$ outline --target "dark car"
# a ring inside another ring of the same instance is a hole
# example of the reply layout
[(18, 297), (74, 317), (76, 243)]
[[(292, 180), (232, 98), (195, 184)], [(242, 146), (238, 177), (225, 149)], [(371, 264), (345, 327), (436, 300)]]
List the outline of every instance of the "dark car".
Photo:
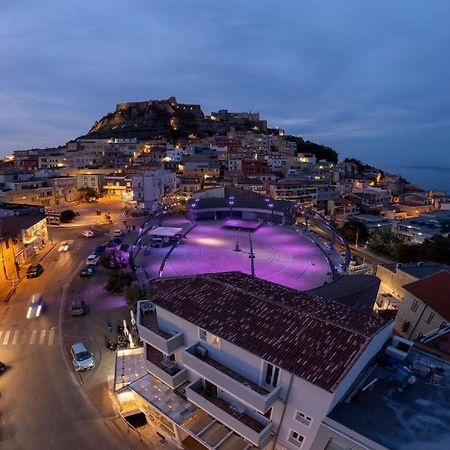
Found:
[(39, 276), (43, 271), (44, 270), (41, 264), (33, 264), (32, 266), (31, 264), (27, 270), (26, 275), (27, 278), (34, 278)]
[(84, 315), (87, 311), (87, 306), (84, 300), (76, 300), (71, 302), (70, 312), (72, 316), (79, 316)]
[(95, 274), (95, 270), (91, 267), (84, 267), (80, 272), (80, 277), (84, 278), (85, 277), (90, 278)]
[(106, 246), (102, 245), (103, 246), (99, 246), (95, 249), (94, 254), (98, 256), (100, 256), (104, 254), (105, 252)]
[(118, 247), (122, 244), (122, 240), (119, 238), (114, 238), (108, 241), (108, 247)]

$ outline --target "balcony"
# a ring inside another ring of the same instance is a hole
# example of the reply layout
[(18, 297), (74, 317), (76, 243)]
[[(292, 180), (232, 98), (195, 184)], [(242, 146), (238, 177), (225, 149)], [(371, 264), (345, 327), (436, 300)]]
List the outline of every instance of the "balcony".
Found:
[(199, 380), (186, 387), (186, 395), (188, 400), (244, 438), (252, 443), (256, 446), (264, 446), (271, 437), (272, 422), (260, 414), (257, 418), (257, 412), (253, 415), (241, 408), (242, 405), (231, 403), (208, 392), (204, 389), (202, 380)]
[(202, 376), (239, 399), (243, 402), (259, 412), (264, 413), (279, 399), (281, 387), (280, 386), (271, 390), (261, 387), (235, 371), (219, 362), (206, 353), (204, 354), (196, 351), (197, 344), (182, 352), (182, 357), (184, 365), (193, 370)]
[(150, 302), (139, 302), (137, 312), (137, 326), (140, 337), (142, 340), (159, 350), (166, 355), (170, 355), (184, 344), (184, 338), (183, 334), (176, 331), (171, 332), (162, 330), (159, 326), (155, 309)]
[(165, 355), (155, 348), (147, 344), (146, 347), (146, 354), (147, 368), (152, 375), (156, 377), (167, 385), (174, 389), (187, 381), (187, 370), (180, 367), (177, 363), (170, 360)]

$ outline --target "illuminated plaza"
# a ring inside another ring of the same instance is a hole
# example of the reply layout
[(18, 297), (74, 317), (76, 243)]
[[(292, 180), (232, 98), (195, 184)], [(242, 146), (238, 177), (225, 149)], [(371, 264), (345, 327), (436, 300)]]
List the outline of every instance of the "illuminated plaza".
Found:
[[(266, 223), (251, 233), (254, 256), (255, 276), (302, 291), (316, 288), (332, 281), (331, 268), (325, 255), (308, 236), (293, 225), (271, 225)], [(251, 275), (251, 264), (249, 235), (247, 231), (223, 228), (224, 220), (207, 220), (198, 222), (176, 248), (171, 253), (164, 266), (161, 277), (201, 274), (211, 272), (240, 271)], [(157, 277), (164, 258), (171, 247), (148, 249), (139, 253), (136, 263), (144, 268), (149, 277)], [(190, 226), (188, 219), (178, 219), (167, 220), (163, 225), (172, 226)]]

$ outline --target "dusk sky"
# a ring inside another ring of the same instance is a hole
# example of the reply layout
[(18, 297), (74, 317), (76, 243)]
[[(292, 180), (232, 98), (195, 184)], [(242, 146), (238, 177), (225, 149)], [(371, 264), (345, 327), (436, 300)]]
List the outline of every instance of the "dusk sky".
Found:
[(446, 0), (396, 2), (386, 1), (337, 0), (302, 2), (166, 0), (80, 0), (74, 3), (57, 0), (0, 2), (0, 154), (7, 154), (16, 149), (59, 145), (85, 133), (96, 119), (113, 110), (118, 102), (168, 98), (173, 95), (181, 102), (200, 104), (206, 114), (220, 108), (238, 111), (257, 111), (273, 125), (285, 128), (288, 132), (335, 148), (342, 157), (355, 156), (373, 164), (450, 167), (450, 2)]

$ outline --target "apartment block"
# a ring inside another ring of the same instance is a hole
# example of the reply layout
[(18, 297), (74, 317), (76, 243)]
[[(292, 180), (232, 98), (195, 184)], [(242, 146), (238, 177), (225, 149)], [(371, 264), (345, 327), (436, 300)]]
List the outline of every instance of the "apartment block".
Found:
[(328, 301), (238, 272), (228, 272), (185, 277), (152, 279), (149, 284), (149, 300), (139, 302), (137, 310), (137, 327), (144, 344), (144, 362), (146, 373), (123, 387), (117, 394), (123, 408), (138, 408), (159, 432), (179, 448), (187, 448), (187, 442), (197, 441), (198, 448), (227, 450), (260, 449), (294, 450), (312, 448), (322, 422), (341, 400), (366, 366), (380, 350), (391, 333), (392, 326), (374, 314), (354, 309), (332, 301)]

